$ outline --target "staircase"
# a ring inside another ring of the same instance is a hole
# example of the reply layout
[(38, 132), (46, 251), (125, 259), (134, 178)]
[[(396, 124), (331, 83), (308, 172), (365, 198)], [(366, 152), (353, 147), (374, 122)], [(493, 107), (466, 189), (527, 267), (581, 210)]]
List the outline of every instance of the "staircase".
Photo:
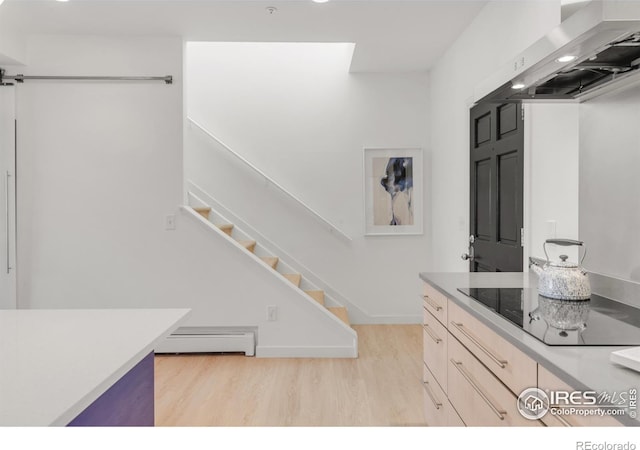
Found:
[(271, 255), (254, 240), (236, 227), (214, 212), (211, 207), (204, 205), (200, 206), (190, 206), (194, 211), (210, 222), (227, 235), (228, 239), (234, 240), (248, 252), (254, 254), (260, 258), (264, 264), (303, 292), (309, 299), (314, 301), (323, 307), (328, 313), (332, 314), (346, 325), (351, 327), (349, 319), (347, 308), (343, 306), (325, 306), (325, 292), (303, 279), (302, 275), (294, 271), (276, 255)]

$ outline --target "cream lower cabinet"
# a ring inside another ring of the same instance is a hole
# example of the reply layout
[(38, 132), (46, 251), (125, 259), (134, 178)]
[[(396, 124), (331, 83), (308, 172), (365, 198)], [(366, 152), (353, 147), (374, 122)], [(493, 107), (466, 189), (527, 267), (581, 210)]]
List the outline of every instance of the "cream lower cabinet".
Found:
[(428, 369), (433, 375), (440, 387), (446, 392), (447, 390), (447, 352), (449, 337), (446, 327), (439, 322), (435, 317), (425, 310), (423, 324), (423, 356), (424, 362)]
[(423, 336), (424, 350), (424, 399), (426, 423), (430, 426), (544, 426), (542, 422), (525, 419), (517, 410), (517, 397), (525, 388), (537, 386), (537, 363), (495, 333), (426, 282), (423, 290), (424, 302)]
[(424, 309), (423, 325), (424, 367), (423, 377), (425, 418), (428, 426), (618, 426), (623, 425), (612, 416), (586, 416), (582, 415), (562, 416), (548, 413), (537, 421), (525, 419), (517, 410), (517, 398), (526, 388), (537, 387), (545, 391), (562, 391), (575, 392), (574, 388), (565, 383), (544, 367), (526, 355), (428, 283), (424, 283), (423, 289)]
[(439, 427), (453, 425), (458, 425), (465, 426), (451, 405), (446, 394), (437, 382), (425, 364), (423, 377), (424, 397), (424, 403), (425, 419), (428, 425)]
[(433, 287), (426, 283), (423, 283), (423, 304), (424, 310), (432, 315), (440, 322), (446, 326), (447, 316), (448, 298)]
[[(599, 416), (595, 415), (591, 416), (581, 415), (560, 415), (549, 412), (541, 420), (548, 426), (586, 426), (590, 427), (603, 426), (621, 426), (622, 424), (612, 416)], [(538, 364), (538, 387), (546, 392), (553, 391), (575, 392), (576, 390), (555, 376), (549, 370)]]
[(538, 421), (533, 421), (526, 419), (517, 411), (517, 396), (512, 392), (469, 351), (455, 339), (450, 339), (449, 347), (448, 384), (449, 388), (448, 395), (450, 401), (466, 425), (471, 426), (538, 426), (543, 425)]
[(477, 319), (450, 300), (448, 311), (448, 331), (492, 373), (517, 396), (526, 389), (537, 386), (537, 363)]
[(464, 423), (452, 406), (447, 396), (447, 352), (450, 336), (446, 327), (447, 309), (447, 299), (429, 286), (425, 285), (424, 295), (423, 340), (424, 365), (423, 370), (424, 404), (425, 418), (428, 426), (464, 426)]

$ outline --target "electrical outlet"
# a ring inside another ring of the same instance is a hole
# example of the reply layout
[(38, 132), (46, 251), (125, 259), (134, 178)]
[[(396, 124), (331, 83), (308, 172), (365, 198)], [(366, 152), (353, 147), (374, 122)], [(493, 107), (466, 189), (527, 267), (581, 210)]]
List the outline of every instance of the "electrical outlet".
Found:
[(268, 306), (267, 309), (267, 320), (270, 321), (277, 321), (278, 310), (277, 306)]
[(176, 228), (176, 216), (174, 215), (167, 215), (165, 219), (165, 229), (168, 230), (175, 230)]

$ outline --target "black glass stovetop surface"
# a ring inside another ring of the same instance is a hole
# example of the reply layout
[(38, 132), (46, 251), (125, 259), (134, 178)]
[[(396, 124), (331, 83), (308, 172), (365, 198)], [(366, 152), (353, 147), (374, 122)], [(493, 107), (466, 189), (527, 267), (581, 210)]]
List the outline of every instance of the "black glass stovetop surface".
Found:
[(592, 346), (615, 346), (640, 345), (640, 309), (593, 294), (589, 300), (577, 301), (567, 301), (555, 300), (539, 296), (536, 288), (458, 288), (459, 291), (483, 304), (547, 345), (560, 346), (573, 346), (577, 345)]

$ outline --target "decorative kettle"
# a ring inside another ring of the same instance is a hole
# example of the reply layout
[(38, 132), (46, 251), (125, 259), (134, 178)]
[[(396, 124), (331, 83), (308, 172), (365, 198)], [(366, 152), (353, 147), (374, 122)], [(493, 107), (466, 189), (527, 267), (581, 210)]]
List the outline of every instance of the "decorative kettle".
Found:
[(573, 263), (567, 261), (568, 255), (560, 255), (560, 261), (554, 262), (550, 262), (546, 249), (546, 244), (553, 244), (561, 246), (583, 246), (584, 242), (580, 241), (564, 239), (547, 239), (543, 246), (547, 262), (542, 266), (532, 261), (531, 267), (538, 277), (538, 293), (545, 297), (562, 300), (588, 300), (591, 296), (591, 290), (588, 275), (581, 266), (583, 260), (586, 255), (586, 249), (579, 264)]

